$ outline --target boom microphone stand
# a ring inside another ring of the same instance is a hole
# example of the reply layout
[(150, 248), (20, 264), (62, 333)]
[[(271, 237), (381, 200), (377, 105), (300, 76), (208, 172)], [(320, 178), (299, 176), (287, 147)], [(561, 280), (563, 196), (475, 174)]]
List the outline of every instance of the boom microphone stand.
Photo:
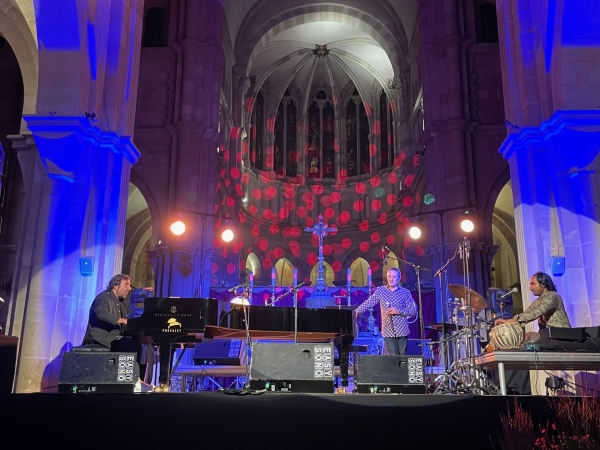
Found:
[[(425, 355), (424, 350), (425, 346), (424, 341), (424, 331), (423, 308), (422, 295), (420, 275), (420, 270), (430, 271), (430, 270), (421, 266), (399, 258), (394, 258), (398, 261), (404, 262), (405, 264), (410, 266), (414, 268), (417, 276), (418, 304), (419, 302), (419, 320), (420, 330), (421, 350), (423, 361), (425, 361)], [(427, 377), (423, 376), (423, 382), (425, 383)]]

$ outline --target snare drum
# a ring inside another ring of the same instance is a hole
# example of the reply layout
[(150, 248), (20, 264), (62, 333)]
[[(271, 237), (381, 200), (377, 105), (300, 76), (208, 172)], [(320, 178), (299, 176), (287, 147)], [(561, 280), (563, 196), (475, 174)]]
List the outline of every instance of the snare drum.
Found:
[(494, 350), (503, 350), (518, 349), (524, 341), (524, 334), (523, 329), (520, 324), (514, 322), (512, 323), (507, 323), (496, 326), (490, 331), (490, 342), (492, 345)]

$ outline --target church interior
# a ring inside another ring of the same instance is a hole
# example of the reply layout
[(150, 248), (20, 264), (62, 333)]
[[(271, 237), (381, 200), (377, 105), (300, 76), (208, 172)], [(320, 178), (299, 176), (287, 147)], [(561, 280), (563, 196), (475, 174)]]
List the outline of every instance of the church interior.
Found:
[[(506, 409), (504, 360), (484, 359), (494, 320), (524, 313), (536, 299), (529, 280), (539, 271), (550, 275), (573, 328), (592, 333), (600, 324), (600, 301), (596, 287), (600, 279), (600, 70), (600, 9), (593, 0), (147, 0), (0, 0), (0, 359), (0, 397), (13, 412), (87, 407), (109, 414), (102, 395), (58, 395), (63, 357), (82, 344), (92, 303), (115, 274), (128, 274), (133, 289), (146, 289), (146, 304), (168, 302), (171, 315), (185, 303), (201, 309), (202, 332), (250, 346), (250, 330), (268, 310), (283, 310), (294, 327), (286, 336), (297, 344), (300, 318), (301, 340), (313, 333), (345, 334), (352, 350), (335, 347), (335, 369), (344, 359), (354, 377), (358, 353), (385, 354), (381, 306), (357, 316), (352, 313), (398, 270), (419, 311), (411, 320), (408, 348), (427, 361), (426, 395), (383, 396), (373, 416), (382, 426), (391, 411), (420, 433), (428, 434), (426, 408), (437, 405), (439, 436), (465, 424), (449, 418), (454, 408), (486, 409), (469, 441), (440, 444), (450, 448), (486, 448)], [(276, 394), (267, 400), (211, 397), (200, 406), (192, 394), (138, 395), (128, 400), (139, 408), (199, 410), (223, 417), (243, 407), (242, 429), (264, 426), (251, 416), (261, 413), (272, 424), (294, 419), (289, 404), (304, 416), (266, 439), (245, 430), (265, 447), (306, 447), (286, 440), (290, 434), (350, 410), (356, 427), (376, 403), (345, 394), (348, 379), (336, 374), (331, 396), (303, 398)], [(597, 394), (599, 355), (543, 363), (543, 352), (525, 362), (505, 361), (523, 372), (531, 370), (531, 397), (522, 397), (535, 418), (546, 417), (545, 398), (551, 392), (577, 397)], [(200, 369), (183, 343), (173, 355), (171, 341), (160, 354), (148, 344), (147, 378), (168, 372), (183, 394), (187, 379), (200, 383), (187, 391), (213, 390), (227, 380), (246, 386), (249, 372), (219, 373), (214, 366)], [(485, 363), (502, 373), (491, 388), (476, 384)], [(319, 310), (324, 329), (307, 326), (312, 309)], [(384, 442), (357, 432), (354, 443)], [(250, 315), (235, 309), (232, 299), (249, 305)], [(266, 329), (254, 339), (283, 339)], [(546, 326), (531, 321), (524, 332), (538, 332)], [(177, 317), (161, 333), (166, 334), (184, 321)], [(468, 360), (466, 372), (458, 361), (462, 354)]]

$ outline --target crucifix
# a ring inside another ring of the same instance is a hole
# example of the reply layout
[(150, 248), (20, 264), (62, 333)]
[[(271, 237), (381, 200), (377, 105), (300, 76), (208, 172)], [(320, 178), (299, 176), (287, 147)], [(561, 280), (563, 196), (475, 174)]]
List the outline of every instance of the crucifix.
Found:
[(314, 290), (319, 292), (323, 292), (327, 290), (327, 285), (326, 287), (324, 278), (323, 255), (323, 238), (327, 236), (331, 232), (337, 231), (337, 228), (329, 228), (327, 224), (323, 222), (323, 215), (319, 214), (317, 221), (312, 228), (310, 227), (305, 228), (304, 232), (310, 232), (319, 238), (319, 258), (318, 273), (317, 282), (314, 288)]

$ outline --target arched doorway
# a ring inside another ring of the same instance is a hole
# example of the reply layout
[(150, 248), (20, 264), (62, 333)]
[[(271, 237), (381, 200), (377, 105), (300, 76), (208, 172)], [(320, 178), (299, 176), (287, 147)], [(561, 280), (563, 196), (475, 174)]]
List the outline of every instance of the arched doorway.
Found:
[(522, 299), (519, 272), (519, 266), (514, 214), (512, 185), (509, 180), (499, 194), (495, 204), (492, 219), (492, 224), (493, 244), (499, 247), (493, 259), (492, 264), (490, 282), (490, 286), (503, 289), (510, 289), (516, 286), (520, 291), (517, 293), (513, 294), (513, 312), (517, 313), (522, 311)]
[(129, 190), (126, 227), (125, 232), (124, 248), (122, 272), (130, 275), (133, 287), (155, 287), (155, 275), (149, 258), (146, 251), (152, 248), (151, 237), (152, 239), (152, 224), (150, 210), (147, 202), (140, 190), (133, 183), (129, 183)]

